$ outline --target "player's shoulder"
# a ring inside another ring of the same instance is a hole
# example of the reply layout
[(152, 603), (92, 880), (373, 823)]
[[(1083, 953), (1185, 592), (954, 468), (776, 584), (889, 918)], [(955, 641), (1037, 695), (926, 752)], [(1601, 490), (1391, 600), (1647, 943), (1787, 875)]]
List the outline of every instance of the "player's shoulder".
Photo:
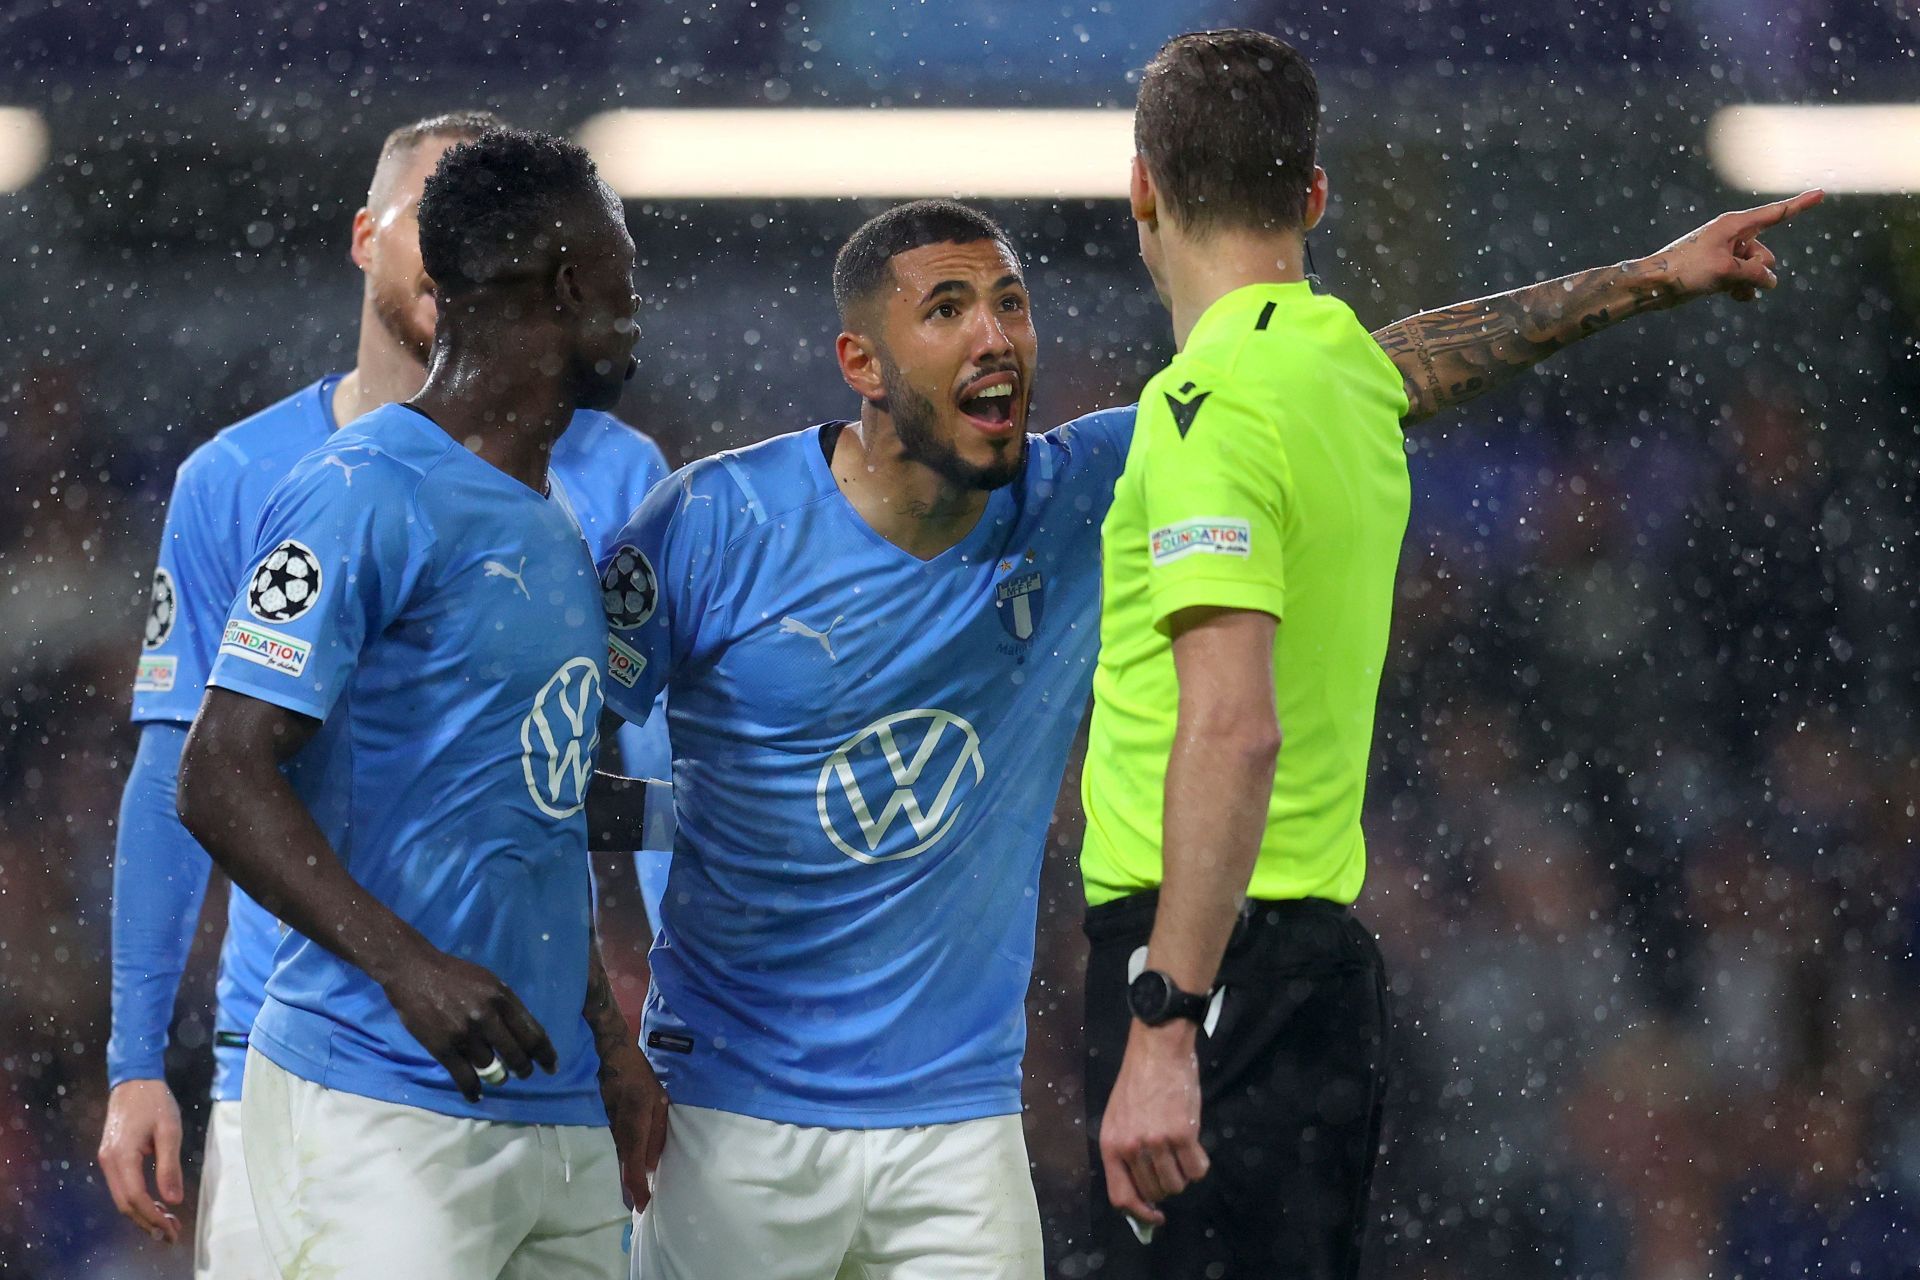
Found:
[(571, 454), (590, 458), (594, 465), (648, 469), (663, 475), (668, 470), (663, 452), (650, 435), (610, 413), (596, 410), (580, 410), (575, 413), (561, 439), (561, 447)]
[(824, 492), (819, 477), (827, 466), (821, 433), (825, 424), (819, 424), (777, 435), (751, 445), (718, 453), (684, 468), (690, 493), (709, 495), (732, 524), (767, 525), (796, 510), (819, 500)]
[(326, 392), (336, 378), (331, 374), (226, 427), (193, 449), (181, 465), (180, 476), (204, 483), (224, 483), (233, 478), (264, 477), (275, 481), (298, 460), (326, 440), (334, 425)]
[(420, 412), (398, 404), (389, 403), (336, 430), (298, 460), (289, 473), (287, 484), (296, 487), (326, 486), (339, 491), (336, 500), (349, 504), (383, 501), (396, 496), (411, 498), (420, 493), (460, 445)]
[(1115, 473), (1124, 461), (1133, 437), (1139, 405), (1131, 404), (1093, 411), (1071, 420), (1029, 439), (1029, 478), (1044, 485), (1083, 467), (1098, 468), (1107, 463)]

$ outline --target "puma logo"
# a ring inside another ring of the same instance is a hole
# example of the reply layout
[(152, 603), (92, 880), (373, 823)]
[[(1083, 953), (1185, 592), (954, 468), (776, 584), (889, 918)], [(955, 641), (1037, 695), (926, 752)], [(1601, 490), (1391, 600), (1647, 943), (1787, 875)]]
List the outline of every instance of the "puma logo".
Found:
[(330, 455), (324, 460), (326, 465), (338, 467), (343, 473), (346, 486), (351, 487), (353, 472), (369, 465), (368, 463), (354, 464), (348, 464), (339, 457)]
[(510, 579), (527, 599), (532, 600), (522, 577), (526, 556), (521, 556), (518, 569), (510, 569), (498, 560), (488, 560), (483, 563), (484, 576)]
[(781, 633), (786, 634), (800, 635), (818, 641), (831, 661), (838, 662), (830, 641), (830, 632), (843, 620), (844, 614), (835, 618), (825, 630), (817, 630), (797, 618), (786, 616), (781, 619)]

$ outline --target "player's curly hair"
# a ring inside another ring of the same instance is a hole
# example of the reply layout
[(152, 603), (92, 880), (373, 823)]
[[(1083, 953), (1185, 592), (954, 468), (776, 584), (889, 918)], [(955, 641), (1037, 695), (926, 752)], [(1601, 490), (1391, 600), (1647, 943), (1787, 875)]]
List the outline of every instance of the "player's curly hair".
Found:
[(529, 130), (497, 127), (448, 150), (426, 182), (418, 211), (419, 237), (423, 266), (443, 297), (456, 296), (486, 286), (543, 274), (556, 263), (560, 244), (556, 229), (587, 200), (599, 200), (596, 168), (584, 148), (561, 138)]
[(939, 243), (969, 244), (983, 240), (997, 241), (1018, 264), (1019, 254), (1007, 232), (989, 216), (964, 204), (949, 199), (924, 199), (897, 206), (872, 218), (856, 230), (837, 254), (832, 276), (834, 298), (843, 322), (849, 321), (852, 310), (872, 295), (888, 278), (891, 258), (916, 248)]

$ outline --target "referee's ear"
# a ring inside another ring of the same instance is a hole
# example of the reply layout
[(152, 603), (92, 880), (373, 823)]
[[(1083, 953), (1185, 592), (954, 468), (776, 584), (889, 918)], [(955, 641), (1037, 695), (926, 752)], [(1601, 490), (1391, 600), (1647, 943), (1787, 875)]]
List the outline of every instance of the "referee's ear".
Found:
[(1147, 224), (1150, 229), (1157, 229), (1158, 215), (1157, 205), (1158, 195), (1144, 156), (1137, 153), (1132, 158), (1129, 186), (1129, 196), (1132, 219), (1138, 223)]
[(1309, 231), (1315, 228), (1323, 218), (1329, 199), (1329, 178), (1323, 167), (1315, 165), (1304, 212), (1303, 231)]
[(843, 378), (849, 387), (866, 402), (882, 408), (885, 400), (885, 392), (877, 345), (867, 336), (850, 331), (844, 331), (836, 338), (836, 354)]

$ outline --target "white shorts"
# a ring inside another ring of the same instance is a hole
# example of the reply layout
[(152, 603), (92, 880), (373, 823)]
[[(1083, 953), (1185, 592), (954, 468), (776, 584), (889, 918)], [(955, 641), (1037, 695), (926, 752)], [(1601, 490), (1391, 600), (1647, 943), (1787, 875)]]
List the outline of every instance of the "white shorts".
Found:
[(513, 1124), (458, 1118), (325, 1088), (291, 1074), (250, 1049), (243, 1088), (245, 1158), (262, 1235), (285, 1280), (325, 1277), (403, 1277), (413, 1280), (618, 1280), (628, 1272), (623, 1250), (629, 1222), (620, 1187), (616, 1151), (607, 1128)]
[(280, 1273), (269, 1257), (254, 1210), (242, 1145), (241, 1103), (237, 1101), (214, 1101), (205, 1144), (196, 1226), (194, 1280), (280, 1280)]
[(1019, 1115), (909, 1128), (850, 1130), (787, 1125), (715, 1110), (675, 1105), (670, 1110), (668, 1135), (648, 1208), (635, 1221), (632, 1280), (1037, 1280), (1042, 1274), (1041, 1228)]

